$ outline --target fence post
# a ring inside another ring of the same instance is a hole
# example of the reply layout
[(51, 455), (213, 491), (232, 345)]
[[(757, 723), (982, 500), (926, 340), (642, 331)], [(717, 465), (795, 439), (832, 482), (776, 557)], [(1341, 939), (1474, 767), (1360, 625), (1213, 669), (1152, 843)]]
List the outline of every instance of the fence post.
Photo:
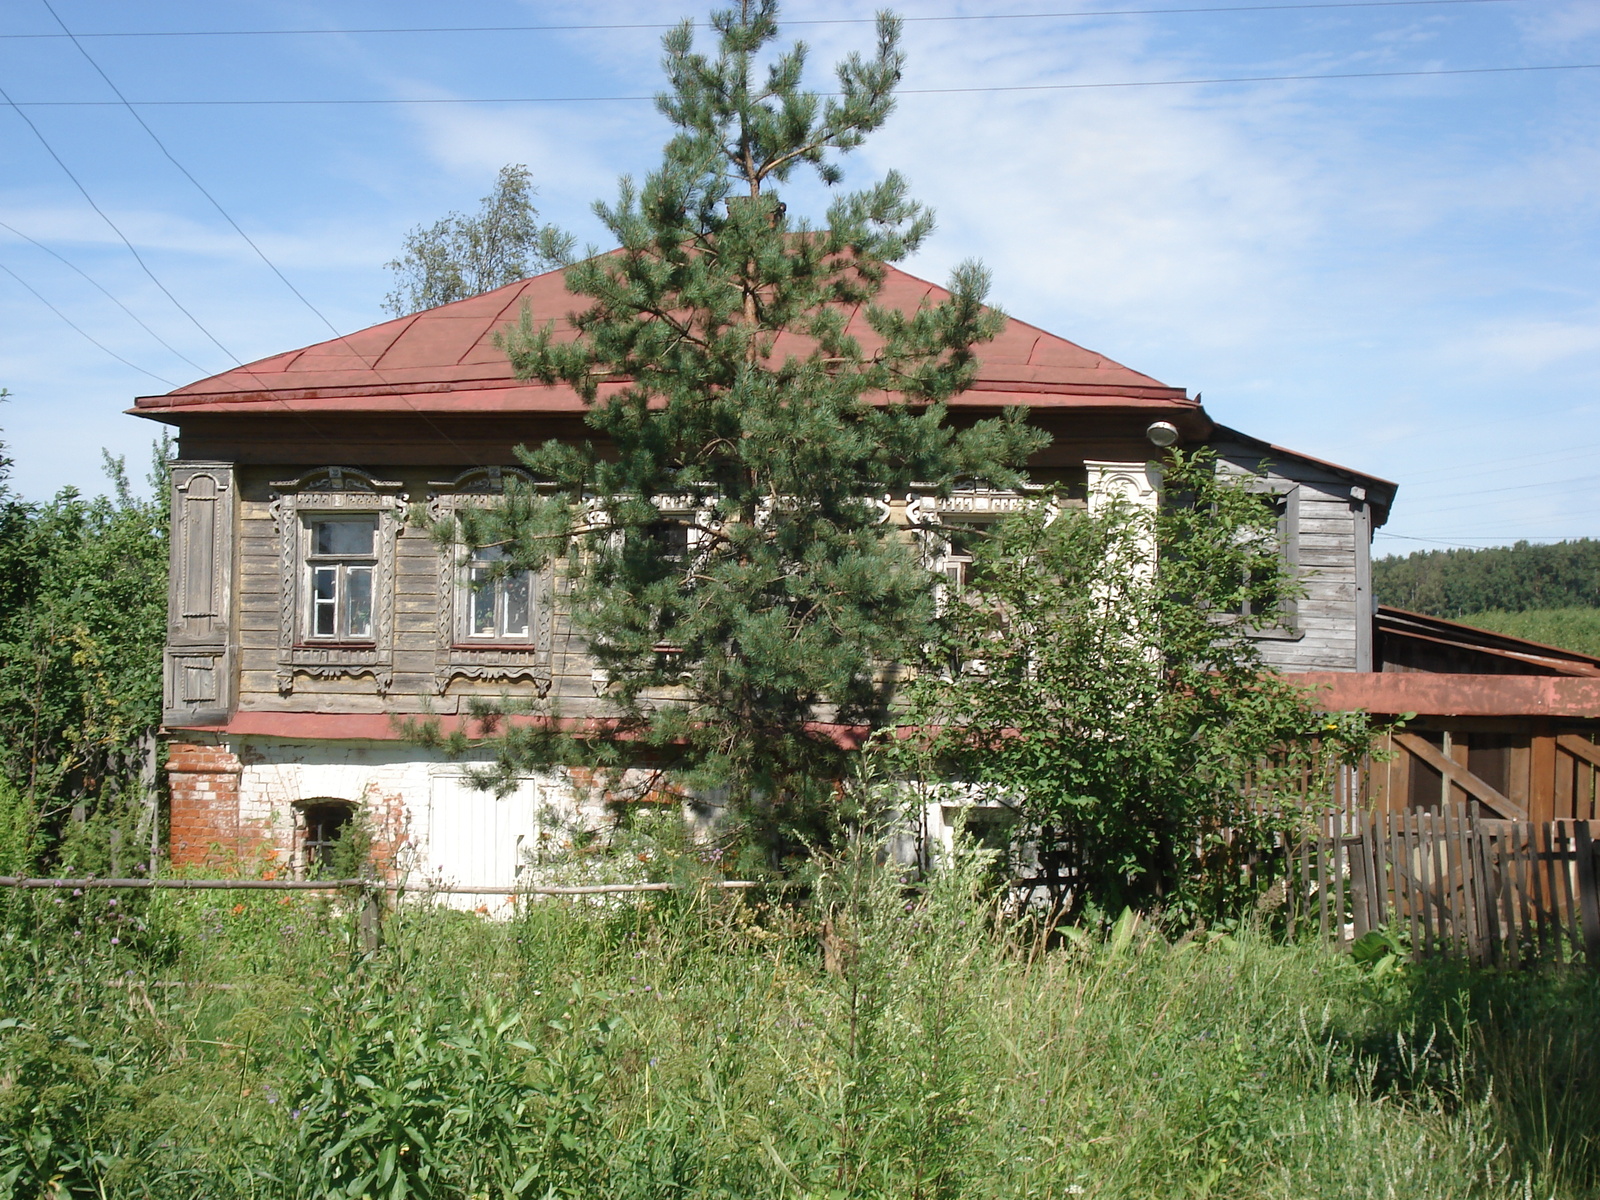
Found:
[(1575, 843), (1576, 855), (1575, 870), (1586, 962), (1591, 969), (1600, 969), (1600, 898), (1597, 894), (1597, 878), (1594, 847), (1588, 820), (1575, 821)]
[(367, 952), (374, 952), (380, 947), (382, 938), (382, 910), (379, 890), (363, 885), (360, 890), (359, 899), (358, 931), (363, 950)]

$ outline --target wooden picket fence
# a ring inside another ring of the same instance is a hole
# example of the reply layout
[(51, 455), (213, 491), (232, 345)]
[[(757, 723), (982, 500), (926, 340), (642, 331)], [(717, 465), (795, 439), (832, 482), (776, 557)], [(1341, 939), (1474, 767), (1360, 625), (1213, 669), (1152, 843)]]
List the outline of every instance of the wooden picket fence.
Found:
[(1478, 809), (1456, 805), (1433, 811), (1331, 813), (1319, 819), (1314, 834), (1289, 843), (1288, 909), (1291, 931), (1309, 920), (1330, 941), (1347, 944), (1381, 927), (1404, 935), (1416, 960), (1431, 955), (1462, 955), (1482, 964), (1513, 967), (1540, 961), (1600, 963), (1600, 878), (1595, 821), (1563, 820), (1538, 823), (1485, 818)]

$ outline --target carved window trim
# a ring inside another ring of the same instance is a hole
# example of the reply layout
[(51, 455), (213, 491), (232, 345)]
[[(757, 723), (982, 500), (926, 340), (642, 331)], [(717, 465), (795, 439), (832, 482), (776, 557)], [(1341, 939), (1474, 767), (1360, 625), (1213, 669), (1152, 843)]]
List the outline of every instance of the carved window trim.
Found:
[[(483, 644), (465, 638), (468, 586), (463, 571), (467, 561), (466, 547), (457, 546), (438, 552), (437, 626), (434, 693), (442, 696), (456, 680), (533, 684), (542, 698), (552, 685), (551, 654), (554, 591), (552, 568), (531, 572), (529, 602), (531, 607), (528, 638)], [(530, 488), (536, 485), (532, 476), (521, 468), (483, 467), (470, 469), (447, 481), (431, 481), (427, 513), (434, 525), (453, 519), (460, 507), (490, 503), (503, 494), (508, 477)]]
[[(276, 680), (279, 692), (286, 696), (293, 692), (297, 675), (318, 678), (371, 677), (380, 696), (393, 687), (395, 642), (395, 584), (398, 561), (398, 539), (405, 525), (408, 497), (401, 482), (379, 480), (355, 468), (332, 466), (318, 469), (291, 481), (273, 481), (270, 508), (279, 539), (280, 559), (279, 629)], [(306, 555), (312, 519), (340, 515), (376, 515), (378, 519), (372, 592), (373, 638), (358, 645), (321, 642), (308, 638), (309, 597)]]

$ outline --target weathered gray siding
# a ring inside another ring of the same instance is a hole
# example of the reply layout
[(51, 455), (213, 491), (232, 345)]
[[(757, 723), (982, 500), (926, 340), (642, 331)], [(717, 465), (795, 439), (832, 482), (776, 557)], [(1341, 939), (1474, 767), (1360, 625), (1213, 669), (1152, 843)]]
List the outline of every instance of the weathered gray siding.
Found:
[(1370, 522), (1365, 494), (1347, 478), (1320, 464), (1281, 452), (1271, 453), (1242, 443), (1218, 442), (1213, 445), (1224, 468), (1265, 473), (1272, 491), (1294, 493), (1294, 527), (1289, 530), (1303, 593), (1285, 630), (1260, 637), (1262, 654), (1270, 664), (1284, 671), (1371, 670)]

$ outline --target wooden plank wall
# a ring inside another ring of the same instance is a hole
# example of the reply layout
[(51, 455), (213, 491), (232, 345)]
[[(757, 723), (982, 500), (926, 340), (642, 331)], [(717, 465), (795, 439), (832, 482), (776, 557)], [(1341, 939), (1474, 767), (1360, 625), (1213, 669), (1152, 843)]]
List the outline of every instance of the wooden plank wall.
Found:
[[(424, 525), (408, 523), (401, 533), (396, 547), (394, 680), (387, 695), (380, 693), (372, 677), (359, 675), (327, 679), (297, 676), (292, 696), (280, 696), (276, 682), (281, 590), (280, 542), (271, 511), (271, 481), (289, 473), (279, 468), (240, 468), (236, 581), (240, 709), (247, 711), (323, 711), (347, 713), (454, 713), (464, 708), (461, 697), (474, 693), (498, 697), (505, 689), (504, 683), (457, 680), (443, 697), (434, 695), (434, 673), (438, 661), (439, 553)], [(561, 604), (554, 605), (551, 645), (552, 691), (566, 711), (581, 716), (594, 702), (595, 694), (590, 662), (580, 651)], [(412, 502), (426, 502), (430, 479), (440, 478), (440, 469), (390, 471), (404, 485)]]
[(1452, 804), (1478, 802), (1489, 817), (1540, 822), (1559, 820), (1600, 820), (1600, 723), (1505, 718), (1501, 719), (1423, 720), (1384, 734), (1371, 761), (1365, 767), (1360, 806), (1394, 814), (1419, 808), (1434, 811)]
[(1353, 496), (1350, 481), (1312, 462), (1281, 454), (1272, 458), (1251, 447), (1218, 442), (1215, 447), (1222, 462), (1240, 471), (1265, 472), (1270, 489), (1280, 494), (1294, 493), (1292, 549), (1304, 595), (1296, 602), (1293, 618), (1282, 631), (1262, 635), (1257, 642), (1267, 664), (1284, 671), (1371, 669), (1369, 645), (1364, 646), (1358, 631), (1370, 615), (1368, 530), (1364, 503)]

